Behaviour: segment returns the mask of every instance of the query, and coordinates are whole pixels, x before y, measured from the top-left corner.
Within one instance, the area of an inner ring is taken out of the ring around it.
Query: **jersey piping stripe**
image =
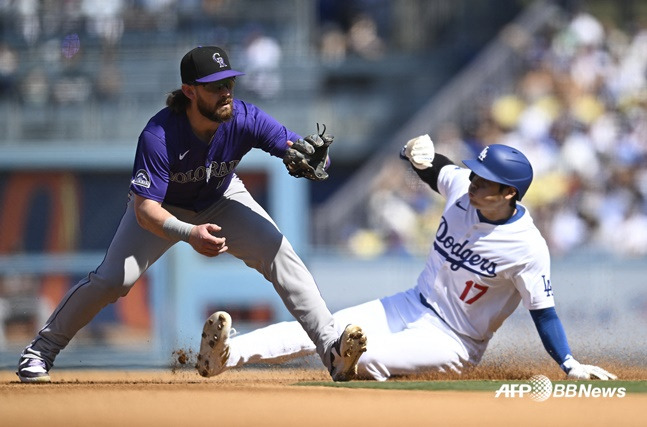
[[[448,326],[451,328],[451,326],[447,323],[443,317],[439,315],[432,305],[427,302],[422,293],[419,294],[420,301],[422,305],[428,308],[441,320]]]

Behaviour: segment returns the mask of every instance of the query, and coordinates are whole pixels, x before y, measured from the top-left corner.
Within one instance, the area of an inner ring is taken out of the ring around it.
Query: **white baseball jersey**
[[[418,278],[417,289],[445,322],[457,332],[480,341],[487,341],[522,300],[525,307],[530,310],[552,307],[554,302],[550,279],[550,259],[547,245],[524,206],[517,204],[517,214],[501,225],[484,222],[471,204],[467,193],[470,171],[450,164],[441,170],[438,179],[438,190],[446,199],[446,204],[425,269]]]

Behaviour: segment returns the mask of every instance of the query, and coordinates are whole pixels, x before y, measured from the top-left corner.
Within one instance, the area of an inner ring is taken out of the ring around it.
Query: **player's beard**
[[[201,115],[210,120],[218,123],[222,123],[230,119],[233,114],[233,98],[229,97],[219,100],[215,107],[210,105],[202,98],[199,96],[196,98],[197,102],[197,108]]]

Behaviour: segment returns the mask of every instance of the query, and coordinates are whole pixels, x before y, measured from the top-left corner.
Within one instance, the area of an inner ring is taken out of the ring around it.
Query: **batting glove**
[[[591,365],[583,365],[571,357],[566,360],[561,366],[567,373],[568,379],[579,380],[596,380],[594,379],[603,380],[616,380],[617,376],[597,366]]]
[[[412,139],[407,142],[403,148],[401,153],[401,157],[408,159],[415,168],[422,170],[431,167],[435,154],[435,150],[434,145],[429,135],[425,134]]]

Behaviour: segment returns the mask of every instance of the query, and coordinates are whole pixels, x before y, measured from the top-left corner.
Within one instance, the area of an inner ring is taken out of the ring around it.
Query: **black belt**
[[[449,325],[442,316],[441,317],[431,304],[426,300],[424,296],[423,296],[421,292],[419,295],[420,301],[424,306],[428,308],[441,320],[448,326],[450,326]]]

